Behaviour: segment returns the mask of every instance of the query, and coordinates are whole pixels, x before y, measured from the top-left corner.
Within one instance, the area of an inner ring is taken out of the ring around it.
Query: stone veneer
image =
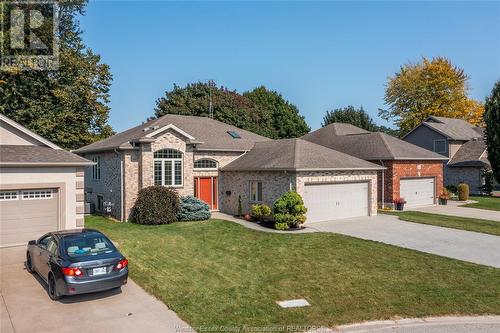
[[[401,178],[431,177],[435,178],[436,190],[435,189],[436,199],[442,191],[443,185],[443,161],[427,161],[421,160],[417,161],[405,160],[391,160],[387,161],[383,161],[383,165],[387,168],[384,172],[384,185],[383,183],[385,203],[389,206],[393,204],[394,200],[400,197],[400,182]],[[378,184],[378,195],[379,201],[381,204],[382,192],[382,171],[379,171]]]
[[[80,228],[84,228],[84,206],[85,196],[84,189],[85,179],[84,181],[85,173],[85,168],[76,168],[75,186],[76,204],[76,227]]]
[[[282,172],[258,172],[226,171],[221,173],[219,194],[221,211],[234,215],[238,213],[238,197],[241,196],[242,206],[242,213],[250,213],[252,203],[250,200],[250,181],[261,181],[263,184],[263,203],[272,207],[273,203],[277,199],[284,193],[290,190],[296,190],[299,194],[304,195],[305,185],[316,183],[335,183],[368,181],[370,190],[371,215],[376,215],[377,211],[377,176],[376,171],[304,171],[288,173]]]

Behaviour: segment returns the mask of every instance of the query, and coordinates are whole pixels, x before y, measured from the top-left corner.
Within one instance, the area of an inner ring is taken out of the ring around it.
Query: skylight
[[[240,139],[242,137],[235,131],[227,131],[227,132],[232,138],[236,139]]]

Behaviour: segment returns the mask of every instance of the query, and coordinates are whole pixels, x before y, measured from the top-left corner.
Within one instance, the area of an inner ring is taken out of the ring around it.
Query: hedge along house
[[[96,163],[93,167],[87,168],[85,182],[86,200],[94,204],[97,212],[105,213],[108,209],[110,215],[122,221],[126,221],[135,202],[139,190],[152,185],[168,186],[176,190],[181,196],[194,195],[207,203],[212,210],[219,210],[221,181],[219,169],[236,159],[253,147],[255,142],[266,141],[270,139],[209,118],[177,115],[166,115],[74,151]]]
[[[246,154],[223,167],[221,173],[223,181],[221,187],[221,210],[230,214],[237,214],[240,200],[243,213],[249,212],[252,204],[258,204],[263,203],[272,206],[275,200],[288,191],[293,190],[298,192],[303,198],[307,210],[307,222],[325,221],[362,216],[377,215],[377,171],[385,169],[380,166],[334,150],[300,139],[286,139],[273,141],[259,142]]]
[[[304,139],[380,165],[386,167],[384,171],[379,171],[378,186],[378,201],[381,206],[392,206],[395,199],[402,197],[407,201],[407,207],[411,207],[435,204],[443,186],[443,162],[446,158],[440,155],[381,132],[370,132],[350,124],[334,123],[303,136]]]

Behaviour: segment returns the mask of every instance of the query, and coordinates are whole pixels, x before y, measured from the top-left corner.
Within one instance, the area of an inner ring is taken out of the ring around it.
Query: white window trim
[[[260,203],[264,202],[263,189],[263,181],[259,180],[252,180],[250,181],[249,182],[249,202],[252,203]],[[257,189],[256,198],[255,201],[252,197],[252,184],[255,183],[257,184]],[[261,192],[260,194],[261,200],[259,200],[258,189],[259,188],[258,183],[261,183]]]
[[[97,163],[92,166],[92,179],[95,180],[100,180],[101,178],[101,157],[99,156],[93,156],[91,160],[95,163]]]
[[[21,200],[39,200],[52,199],[53,197],[53,190],[29,190],[25,191],[22,191],[21,196]],[[38,192],[46,192],[50,194],[51,195],[46,195],[42,197],[43,196],[37,197],[30,197],[30,193],[35,193]]]
[[[155,162],[161,162],[161,186],[172,188],[182,188],[184,185],[184,169],[183,156],[184,156],[183,152],[179,151],[183,158],[153,158],[153,184],[156,183],[154,178],[155,176],[154,170],[155,166]],[[173,184],[169,185],[165,184],[166,179],[165,178],[165,165],[167,162],[171,163],[171,175]],[[181,184],[175,184],[175,162],[180,162],[181,170]]]
[[[193,165],[193,169],[199,171],[197,170],[204,171],[214,171],[218,170],[218,162],[216,160],[208,158],[201,158],[197,160],[195,160]],[[202,161],[203,160],[208,160],[214,162],[216,166],[213,168],[200,168],[195,166],[196,162]]]
[[[19,192],[17,191],[1,191],[2,197],[0,197],[0,201],[11,201],[18,200],[19,198]],[[7,198],[3,197],[7,194],[8,194],[9,198]]]
[[[440,140],[433,140],[433,151],[437,153],[446,153],[447,149],[446,148],[446,140],[442,139],[438,139]],[[443,142],[444,144],[444,151],[437,151],[436,148],[436,143],[439,142]]]

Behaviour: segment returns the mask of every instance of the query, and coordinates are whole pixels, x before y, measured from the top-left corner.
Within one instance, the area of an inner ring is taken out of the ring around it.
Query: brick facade
[[[481,167],[450,167],[446,166],[444,172],[444,181],[445,185],[453,185],[457,186],[461,183],[465,183],[469,185],[469,189],[470,193],[476,195],[481,194],[481,188],[484,182],[484,180],[482,176],[483,172]]]
[[[383,161],[383,165],[387,168],[385,171],[379,171],[378,174],[378,193],[379,203],[381,203],[382,193],[382,188],[384,189],[384,202],[391,205],[395,199],[400,197],[400,179],[403,178],[426,177],[434,177],[436,186],[436,198],[441,193],[443,186],[443,165],[442,161],[425,161],[395,160],[388,161]],[[383,172],[383,179],[384,183],[382,187],[382,172]]]

